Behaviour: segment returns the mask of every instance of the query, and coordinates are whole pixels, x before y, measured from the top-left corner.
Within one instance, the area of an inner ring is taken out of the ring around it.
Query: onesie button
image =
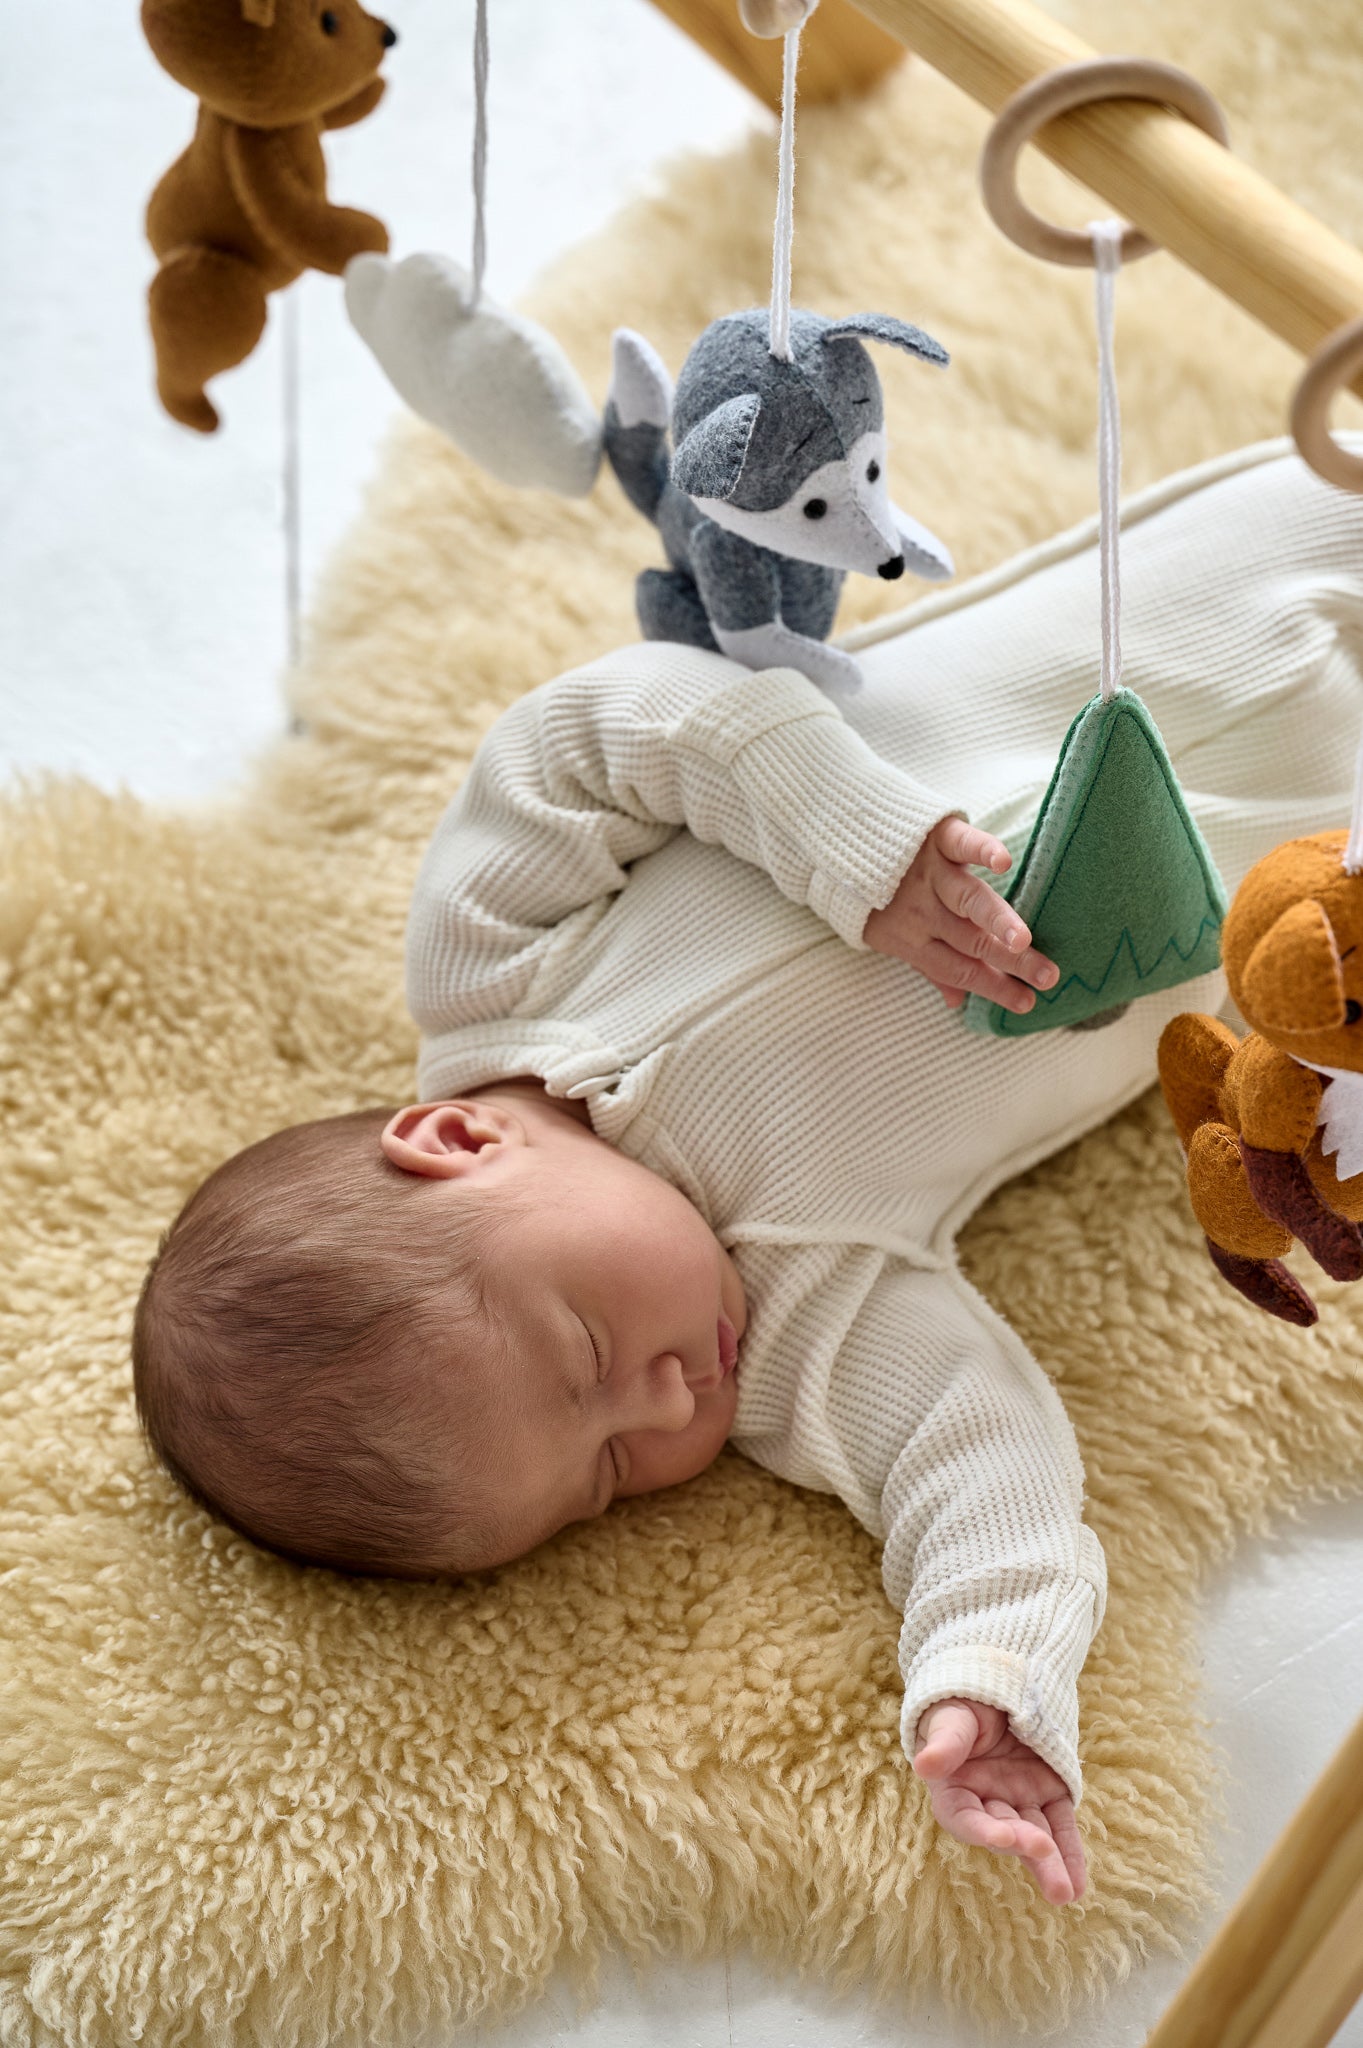
[[[608,1058],[615,1048],[598,1043],[576,1051],[563,1051],[555,1058],[545,1061],[540,1070],[549,1094],[575,1100],[594,1095],[619,1082],[624,1071],[624,1061],[618,1061],[615,1067],[602,1070],[598,1064],[604,1056]]]
[[[573,1100],[583,1099],[617,1086],[623,1077],[622,1069],[610,1073],[581,1080],[566,1089],[564,1093],[566,1099]]]

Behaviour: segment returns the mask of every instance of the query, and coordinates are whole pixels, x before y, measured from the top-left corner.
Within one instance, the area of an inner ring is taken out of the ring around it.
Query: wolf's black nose
[[[885,580],[896,580],[904,573],[905,562],[902,554],[880,564],[877,571],[879,577]]]
[[[398,34],[390,25],[384,24],[382,40],[385,48],[392,48],[398,41]]]

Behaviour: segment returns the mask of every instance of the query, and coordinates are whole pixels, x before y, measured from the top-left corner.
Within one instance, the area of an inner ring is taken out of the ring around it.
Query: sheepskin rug
[[[526,2006],[560,1963],[589,1998],[603,1949],[699,1956],[741,1939],[776,1968],[907,2007],[919,1996],[1024,2031],[1073,2016],[1158,1948],[1173,1948],[1204,1904],[1220,1767],[1195,1677],[1199,1588],[1212,1564],[1310,1498],[1354,1493],[1363,1464],[1363,1296],[1312,1277],[1323,1321],[1301,1334],[1253,1313],[1214,1278],[1184,1200],[1177,1144],[1154,1095],[992,1198],[964,1234],[967,1269],[1053,1373],[1079,1433],[1112,1590],[1081,1686],[1091,1890],[1079,1910],[1046,1907],[1023,1870],[947,1839],[899,1748],[896,1630],[871,1542],[836,1500],[795,1490],[729,1451],[688,1486],[632,1501],[509,1568],[443,1587],[355,1581],[272,1560],[189,1505],[149,1463],[134,1425],[127,1339],[141,1271],[180,1202],[223,1157],[281,1125],[409,1097],[415,1044],[400,992],[404,906],[425,841],[490,721],[521,691],[636,635],[631,580],[657,547],[608,476],[580,503],[503,489],[410,419],[395,428],[363,517],[325,576],[289,700],[302,725],[228,802],[180,816],[55,781],[9,803],[0,876],[0,1312],[0,1867],[0,2039],[7,2048],[346,2048],[404,2045]],[[795,262],[797,304],[900,312],[944,339],[955,361],[939,379],[883,353],[896,495],[949,543],[967,576],[1091,512],[1096,500],[1091,279],[1038,266],[995,236],[974,191],[983,113],[916,61],[868,99],[803,116]],[[1346,234],[1363,218],[1363,67],[1354,2],[1073,0],[1062,12],[1097,47],[1170,56],[1222,97],[1241,154]],[[556,269],[534,300],[600,399],[613,324],[647,332],[673,368],[709,318],[767,296],[774,127],[757,114],[750,137],[724,157],[692,160]],[[1118,338],[1129,488],[1283,428],[1295,356],[1161,255],[1122,278]],[[1074,223],[1098,210],[1040,161],[1024,173],[1030,195]],[[859,582],[841,624],[889,609],[895,593]]]

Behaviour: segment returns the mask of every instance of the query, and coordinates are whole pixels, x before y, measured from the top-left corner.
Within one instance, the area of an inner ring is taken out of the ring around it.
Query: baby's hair
[[[498,1536],[491,1450],[484,1419],[470,1407],[455,1469],[435,1418],[458,1414],[458,1389],[437,1379],[456,1370],[459,1335],[486,1346],[495,1336],[484,1306],[480,1266],[491,1223],[473,1202],[450,1198],[449,1185],[398,1169],[381,1151],[379,1137],[394,1111],[383,1107],[284,1129],[232,1157],[202,1184],[163,1236],[142,1287],[133,1330],[134,1387],[139,1419],[153,1455],[196,1502],[263,1547],[295,1560],[347,1571],[416,1578],[470,1568]]]

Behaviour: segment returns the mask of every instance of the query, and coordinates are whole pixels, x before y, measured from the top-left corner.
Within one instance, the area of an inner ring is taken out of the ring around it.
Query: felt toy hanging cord
[[[772,280],[769,319],[769,352],[779,360],[792,361],[790,341],[794,216],[793,212],[795,104],[800,40],[803,23],[799,23],[786,32],[783,39],[783,72],[778,169],[778,192],[773,234]]]
[[[1038,991],[1034,1009],[1021,1016],[974,994],[963,1007],[965,1023],[975,1031],[1011,1038],[1058,1027],[1090,1028],[1115,1019],[1133,999],[1205,974],[1219,965],[1219,929],[1226,910],[1226,894],[1209,850],[1187,807],[1156,724],[1139,696],[1121,683],[1120,604],[1120,427],[1113,345],[1115,282],[1121,259],[1123,223],[1109,220],[1088,227],[1095,258],[1099,377],[1099,524],[1101,660],[1099,693],[1075,717],[1020,864],[1004,893],[1031,930],[1034,945],[1062,970],[1054,991]]]
[[[487,0],[477,0],[473,52],[475,120],[472,160],[474,218],[471,270],[441,254],[419,252],[397,263],[382,255],[356,257],[344,273],[347,314],[401,398],[489,472],[510,485],[546,487],[567,496],[586,495],[595,480],[603,448],[599,414],[562,348],[544,328],[492,300],[485,292],[489,42]]]

